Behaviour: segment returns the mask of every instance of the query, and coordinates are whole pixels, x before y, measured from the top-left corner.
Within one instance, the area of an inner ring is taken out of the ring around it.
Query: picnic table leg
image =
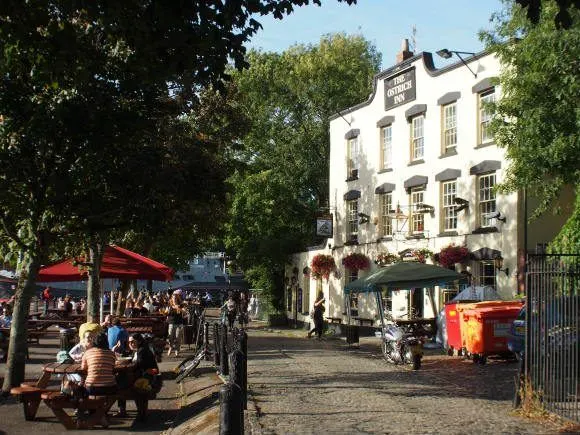
[[[135,401],[137,408],[138,417],[139,421],[145,421],[147,417],[148,407],[148,398],[144,397],[139,397],[135,399]]]
[[[40,403],[40,399],[36,400],[37,399],[32,399],[28,400],[23,400],[22,405],[23,403],[23,407],[25,420],[30,421],[34,420]]]
[[[38,388],[42,388],[42,389],[46,388],[51,377],[51,373],[47,372],[43,372],[42,376],[40,377],[35,386]]]
[[[67,430],[72,430],[77,428],[77,425],[72,417],[65,412],[64,409],[54,406],[50,403],[46,403],[52,410],[54,414]]]

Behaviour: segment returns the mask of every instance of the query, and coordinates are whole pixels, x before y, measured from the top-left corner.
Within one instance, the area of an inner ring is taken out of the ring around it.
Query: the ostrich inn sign
[[[385,85],[385,110],[388,110],[392,108],[409,102],[415,100],[416,96],[415,75],[415,69],[413,68],[390,78],[384,81]]]

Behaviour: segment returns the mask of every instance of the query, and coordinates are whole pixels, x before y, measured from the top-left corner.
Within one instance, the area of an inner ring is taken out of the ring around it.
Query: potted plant
[[[355,271],[366,269],[370,268],[370,262],[369,258],[365,255],[360,253],[351,253],[342,259],[342,264],[348,269]]]
[[[469,252],[467,248],[468,247],[451,244],[446,247],[442,248],[438,255],[438,262],[444,267],[448,268],[455,265],[456,263],[465,264],[469,258]]]
[[[413,250],[413,254],[417,261],[421,263],[426,263],[426,259],[428,258],[432,258],[434,257],[434,253],[430,250],[426,248],[423,248],[419,249]]]
[[[336,269],[335,259],[330,255],[318,254],[314,256],[311,262],[311,269],[313,277],[317,279],[324,278],[328,280],[330,273]]]
[[[386,266],[393,263],[401,261],[401,259],[399,255],[391,253],[387,251],[383,252],[380,252],[377,256],[375,262],[377,265],[381,267]]]
[[[311,270],[310,267],[306,266],[307,267],[304,267],[302,272],[305,277],[310,275]]]

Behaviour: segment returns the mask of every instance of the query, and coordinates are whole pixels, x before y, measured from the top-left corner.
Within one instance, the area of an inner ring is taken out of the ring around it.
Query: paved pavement
[[[369,433],[394,434],[543,434],[558,433],[557,429],[546,422],[540,423],[514,415],[511,405],[513,394],[513,381],[517,368],[517,363],[491,360],[484,366],[436,352],[424,358],[422,368],[418,371],[388,364],[380,356],[379,340],[373,337],[361,338],[360,348],[349,348],[343,340],[331,339],[321,341],[305,338],[305,331],[250,330],[249,338],[248,381],[251,395],[248,416],[252,434],[309,434],[320,433],[353,434]]]

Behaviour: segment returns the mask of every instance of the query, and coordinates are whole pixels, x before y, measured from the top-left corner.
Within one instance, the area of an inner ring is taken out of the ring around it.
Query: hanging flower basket
[[[399,255],[391,253],[387,251],[378,254],[375,261],[377,265],[381,267],[389,265],[401,261],[401,257]]]
[[[442,266],[447,268],[452,266],[458,263],[464,264],[468,261],[469,257],[469,252],[466,246],[457,246],[453,244],[448,246],[443,248],[442,248],[438,255],[438,261]]]
[[[434,257],[434,253],[430,250],[426,248],[422,248],[422,249],[413,250],[413,255],[419,263],[426,263],[427,258],[432,258]]]
[[[302,270],[304,276],[309,276],[311,271],[311,269],[307,266],[303,268],[303,272]]]
[[[348,255],[342,259],[342,264],[348,269],[355,271],[366,269],[370,268],[370,260],[366,255],[358,253],[353,253]]]
[[[314,256],[311,263],[311,268],[312,276],[317,279],[322,278],[328,279],[331,273],[336,269],[336,265],[334,259],[331,255],[319,254]]]

